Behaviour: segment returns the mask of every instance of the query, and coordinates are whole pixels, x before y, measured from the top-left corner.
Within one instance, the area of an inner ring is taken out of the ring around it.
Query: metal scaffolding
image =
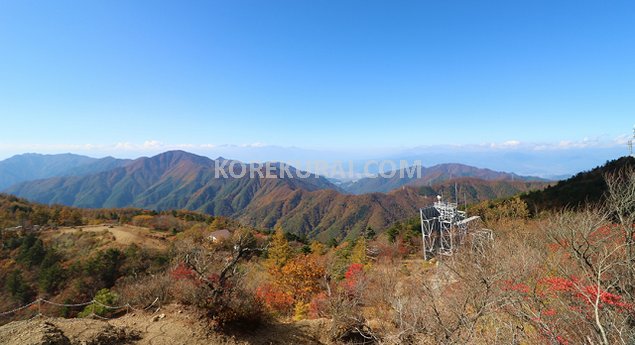
[[[441,196],[437,196],[437,201],[430,206],[420,209],[423,254],[424,260],[439,255],[452,255],[455,250],[465,239],[472,224],[481,217],[475,216],[468,217],[465,211],[459,211],[457,203],[446,202],[442,200]]]

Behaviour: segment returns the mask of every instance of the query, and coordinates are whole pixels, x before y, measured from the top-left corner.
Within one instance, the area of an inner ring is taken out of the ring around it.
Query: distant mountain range
[[[93,208],[107,208],[133,206],[154,209],[196,209],[212,214],[230,215],[243,208],[258,190],[272,192],[275,187],[284,186],[292,190],[300,188],[309,191],[321,189],[339,189],[323,177],[313,175],[300,179],[278,179],[252,178],[247,174],[241,178],[224,178],[215,176],[215,160],[181,151],[170,151],[150,158],[145,157],[137,159],[124,166],[94,174],[78,176],[67,176],[24,182],[8,188],[6,192],[44,203],[58,203],[71,206]]]
[[[108,170],[128,164],[130,160],[108,157],[99,159],[73,154],[65,154],[47,155],[32,153],[17,155],[0,162],[0,190],[4,189],[12,185],[25,181],[60,176],[78,176]]]
[[[467,197],[468,202],[503,197],[546,186],[545,182],[525,181],[519,176],[455,164],[442,165],[426,169],[425,178],[402,181],[379,180],[378,188],[387,191],[396,186],[394,190],[384,193],[348,194],[324,177],[302,172],[306,178],[297,178],[297,170],[281,163],[271,163],[278,169],[273,178],[265,178],[258,174],[233,177],[229,173],[226,177],[215,170],[226,160],[222,157],[215,160],[182,151],[170,151],[151,157],[144,157],[129,161],[113,161],[114,167],[105,170],[103,161],[98,160],[80,165],[66,176],[58,176],[19,183],[3,190],[8,193],[46,204],[57,203],[77,207],[102,208],[136,207],[160,210],[171,209],[190,209],[216,215],[230,216],[257,227],[270,228],[281,226],[288,231],[322,239],[337,238],[354,235],[369,226],[381,230],[398,220],[412,217],[420,206],[426,205],[439,193],[451,198],[456,189],[461,200]],[[356,187],[358,192],[365,188],[370,191],[370,180]],[[292,177],[281,175],[282,167],[293,172]],[[477,176],[469,178],[456,178],[471,175]],[[251,167],[257,171],[265,168]],[[228,173],[228,167],[223,170]]]
[[[362,194],[374,192],[387,192],[403,186],[430,186],[454,179],[468,177],[488,181],[504,180],[509,181],[546,182],[547,180],[536,177],[524,176],[520,176],[513,173],[500,172],[487,169],[483,169],[456,163],[440,164],[428,168],[420,167],[421,174],[418,176],[412,173],[416,167],[411,167],[406,170],[385,173],[381,175],[361,179],[354,182],[345,183],[340,186],[346,191],[353,194]]]

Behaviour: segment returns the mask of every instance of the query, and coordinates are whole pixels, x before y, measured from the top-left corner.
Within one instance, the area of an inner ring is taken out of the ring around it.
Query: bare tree
[[[628,167],[616,173],[605,175],[607,190],[604,207],[605,211],[622,233],[623,237],[623,242],[626,247],[627,263],[627,271],[625,273],[627,278],[623,287],[624,293],[627,293],[631,301],[635,302],[635,217],[635,169]]]
[[[228,315],[234,316],[241,313],[236,308],[249,309],[239,304],[253,302],[253,296],[246,294],[241,283],[242,276],[240,268],[240,263],[255,254],[267,249],[263,246],[258,246],[252,234],[247,231],[237,231],[231,240],[220,243],[197,243],[193,241],[182,241],[177,249],[180,258],[179,262],[192,271],[195,276],[196,285],[199,286],[197,295],[200,299],[195,303],[206,310],[209,317],[221,323],[225,322],[224,318]],[[252,310],[257,314],[261,310]],[[242,310],[248,313],[251,310]],[[256,309],[257,305],[252,307]]]

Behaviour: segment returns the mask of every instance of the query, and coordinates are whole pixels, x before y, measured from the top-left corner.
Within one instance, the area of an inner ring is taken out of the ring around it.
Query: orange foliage
[[[256,297],[266,306],[272,311],[284,314],[288,314],[291,310],[294,303],[293,296],[286,292],[279,288],[281,287],[271,284],[264,284],[256,289]]]
[[[328,303],[328,295],[324,292],[320,292],[312,298],[309,307],[309,318],[315,318],[324,317],[327,315]]]
[[[284,314],[289,314],[293,306],[299,303],[309,303],[315,295],[322,291],[322,279],[325,274],[325,270],[323,266],[319,264],[314,255],[303,255],[290,259],[281,267],[277,265],[273,265],[269,266],[272,282],[260,286],[257,290],[257,296],[270,310]],[[309,312],[311,315],[311,307],[309,304]]]
[[[349,267],[345,274],[345,278],[343,282],[342,281],[343,286],[349,294],[352,294],[356,291],[361,279],[362,279],[364,273],[363,271],[364,265],[357,263],[352,263]]]
[[[321,291],[321,280],[325,274],[325,269],[317,263],[315,258],[310,255],[303,255],[295,258],[288,262],[282,269],[279,275],[275,278],[277,282],[282,288],[293,296],[296,301],[309,301],[313,295]]]

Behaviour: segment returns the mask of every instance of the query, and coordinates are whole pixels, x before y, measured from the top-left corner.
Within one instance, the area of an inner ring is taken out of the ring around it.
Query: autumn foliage
[[[317,254],[294,254],[282,231],[278,230],[272,237],[265,265],[269,273],[270,281],[260,286],[257,290],[257,295],[270,310],[281,315],[289,315],[295,307],[296,313],[308,314],[309,304],[313,297],[323,290],[323,281],[326,272],[317,259]]]
[[[270,283],[265,283],[257,288],[256,292],[256,296],[272,311],[279,313],[283,315],[288,315],[292,310],[293,306],[295,302],[293,296],[287,292],[283,290],[280,286]]]

